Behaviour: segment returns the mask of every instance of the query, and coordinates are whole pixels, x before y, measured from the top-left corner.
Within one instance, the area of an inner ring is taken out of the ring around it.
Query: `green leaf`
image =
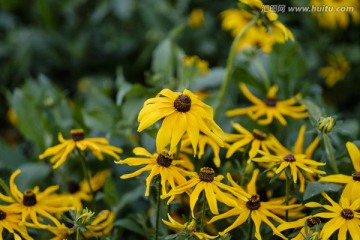
[[[304,193],[303,200],[305,201],[312,197],[313,197],[320,194],[322,192],[338,192],[342,187],[342,186],[337,184],[331,183],[313,182],[307,182],[307,186],[305,191]]]
[[[23,154],[21,152],[18,147],[11,147],[1,140],[0,141],[0,168],[2,169],[6,168],[12,171],[16,170],[22,164],[27,160]]]
[[[18,185],[22,189],[24,189],[33,188],[34,186],[44,182],[44,180],[50,173],[52,169],[49,165],[43,162],[38,162],[36,163],[29,163],[25,164],[20,167],[21,171],[21,173],[17,176],[16,181]]]
[[[138,223],[131,219],[125,218],[118,220],[114,223],[114,225],[122,227],[129,230],[142,236],[146,236],[146,231],[144,231]]]

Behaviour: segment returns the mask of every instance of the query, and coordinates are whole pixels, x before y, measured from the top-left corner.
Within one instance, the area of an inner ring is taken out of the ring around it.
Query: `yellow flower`
[[[251,160],[257,162],[274,163],[277,165],[277,169],[275,170],[275,174],[278,174],[282,172],[286,169],[288,169],[292,177],[294,183],[296,183],[299,176],[300,181],[304,181],[303,171],[314,174],[314,173],[321,174],[325,174],[325,172],[317,169],[317,166],[322,166],[326,164],[324,163],[315,161],[307,158],[305,154],[299,154],[287,153],[289,154],[283,153],[285,154],[272,155],[262,151],[258,152],[264,155],[259,158],[254,158]]]
[[[6,230],[12,234],[15,240],[22,240],[20,239],[32,240],[33,238],[28,235],[27,230],[25,225],[18,224],[21,222],[21,210],[19,209],[13,209],[12,207],[6,206],[1,206],[0,204],[0,239],[2,240],[3,231]]]
[[[281,218],[277,216],[270,211],[282,209],[283,210],[295,208],[299,206],[299,204],[284,206],[284,198],[276,200],[265,201],[261,201],[260,197],[256,191],[256,181],[259,171],[258,169],[255,169],[253,173],[252,177],[246,188],[246,191],[241,188],[231,177],[230,174],[227,174],[227,178],[235,190],[231,193],[241,193],[245,192],[249,196],[245,199],[241,198],[236,198],[237,205],[232,208],[228,211],[212,218],[208,223],[211,223],[218,220],[238,215],[237,219],[227,228],[223,231],[218,233],[221,235],[224,235],[245,222],[250,216],[255,226],[255,237],[258,239],[262,239],[260,233],[260,227],[262,222],[264,222],[272,229],[274,234],[284,239],[287,239],[273,224],[268,218],[272,218],[275,222],[282,223],[286,222]]]
[[[110,232],[113,227],[113,223],[115,218],[115,214],[111,211],[107,210],[103,210],[99,213],[98,213],[91,223],[87,228],[88,228],[89,232],[84,232],[83,234],[86,238],[87,239],[94,236],[100,237],[106,235]]]
[[[196,228],[196,222],[193,218],[191,222],[187,222],[183,224],[181,224],[176,221],[168,214],[168,219],[171,221],[162,220],[164,224],[173,229],[177,231],[185,232],[189,234],[190,236],[194,236],[199,239],[214,239],[218,237],[216,236],[211,236],[207,234],[202,232],[198,232]]]
[[[296,221],[283,223],[278,226],[277,229],[281,232],[285,230],[296,228],[301,228],[298,234],[293,238],[290,239],[294,240],[302,240],[307,239],[306,236],[317,234],[317,237],[320,233],[320,226],[321,222],[319,218],[317,217],[311,216],[307,216],[296,220]]]
[[[51,221],[57,226],[61,226],[60,222],[53,216],[50,214],[61,213],[69,210],[72,205],[70,198],[63,197],[54,193],[60,187],[56,186],[51,186],[47,188],[42,192],[40,192],[38,185],[32,189],[25,190],[24,193],[20,192],[14,181],[15,181],[16,176],[20,174],[20,168],[11,175],[10,180],[10,191],[13,196],[6,196],[0,193],[0,199],[10,204],[8,207],[9,210],[17,211],[21,211],[21,222],[25,223],[28,218],[32,220],[34,227],[46,228],[50,225],[45,225],[39,222],[41,216]]]
[[[360,2],[357,0],[310,0],[310,6],[314,9],[312,13],[316,18],[321,26],[325,28],[334,29],[338,28],[346,29],[349,25],[351,19],[354,24],[360,24]]]
[[[177,145],[185,132],[187,132],[192,144],[195,155],[200,133],[201,132],[211,138],[220,146],[223,146],[223,139],[222,141],[223,132],[213,119],[213,109],[199,100],[197,96],[190,91],[185,89],[182,93],[178,92],[174,92],[168,89],[164,89],[154,98],[148,99],[139,113],[138,120],[140,124],[138,128],[139,133],[159,120],[163,119],[162,124],[157,134],[156,140],[157,152],[160,152],[164,150],[169,143],[170,145],[170,153],[173,154],[176,150]]]
[[[294,40],[293,34],[291,32],[286,26],[277,20],[278,16],[276,13],[270,11],[263,14],[263,18],[267,20],[259,19],[255,25],[249,28],[247,32],[244,35],[238,42],[237,48],[239,51],[248,48],[254,47],[258,48],[265,53],[269,53],[272,51],[272,47],[276,42],[283,43],[289,39]],[[230,31],[233,37],[237,36],[242,30],[253,18],[253,14],[248,12],[244,10],[236,9],[229,9],[224,11],[219,15],[222,19],[222,29]],[[251,3],[247,1],[247,2],[251,7],[255,7],[256,11],[260,11],[264,6],[261,1],[255,1]],[[269,28],[271,29],[269,32]]]
[[[251,144],[251,147],[249,151],[249,160],[255,157],[260,149],[270,154],[270,150],[274,151],[278,151],[280,149],[285,149],[276,138],[271,134],[267,134],[257,129],[255,129],[251,132],[247,130],[239,124],[231,122],[233,128],[239,132],[239,134],[225,134],[225,142],[234,142],[228,149],[226,156],[226,158],[230,158],[234,153],[234,152],[238,150],[243,151],[243,147],[247,145]]]
[[[188,23],[190,27],[194,28],[198,28],[203,26],[204,22],[204,13],[202,9],[196,8],[192,10],[188,18]]]
[[[185,66],[190,67],[194,67],[199,71],[201,75],[205,75],[209,70],[208,62],[199,58],[198,56],[186,56],[183,58],[183,62]],[[198,98],[200,98],[199,95]]]
[[[216,167],[220,167],[221,162],[219,154],[220,154],[220,146],[211,138],[201,133],[200,133],[199,137],[198,146],[197,145],[198,150],[197,154],[197,158],[200,159],[202,158],[205,152],[205,148],[207,144],[208,145],[212,148],[214,156],[213,161]],[[190,145],[191,147],[191,141],[188,135],[189,134],[185,134],[181,142],[181,148],[182,150],[186,150]]]
[[[329,55],[327,59],[329,65],[321,68],[319,73],[321,77],[325,78],[325,83],[328,87],[332,87],[339,81],[344,80],[346,75],[350,70],[350,64],[344,56],[343,54],[338,54],[334,55]]]
[[[319,182],[330,182],[337,183],[346,184],[343,193],[349,196],[349,197],[352,202],[356,200],[356,199],[360,199],[360,190],[359,192],[360,186],[360,152],[358,148],[354,143],[348,142],[347,141],[346,146],[349,154],[355,171],[352,175],[338,174],[326,176],[319,179]]]
[[[51,156],[50,162],[53,164],[54,169],[58,168],[66,159],[69,154],[76,148],[84,152],[88,147],[92,153],[100,160],[104,159],[103,153],[107,154],[113,157],[117,160],[121,159],[117,154],[122,153],[122,149],[114,146],[111,146],[106,138],[85,138],[83,129],[74,129],[70,131],[71,135],[71,139],[65,140],[60,132],[58,138],[61,144],[46,149],[44,153],[40,154],[39,157],[41,159]]]
[[[185,176],[190,173],[176,166],[178,165],[182,165],[184,161],[180,160],[174,159],[174,156],[164,151],[160,153],[156,153],[152,154],[145,149],[140,147],[136,147],[133,151],[135,155],[141,156],[145,156],[143,157],[129,158],[115,162],[118,164],[128,164],[129,166],[133,166],[146,165],[146,166],[130,174],[125,174],[120,177],[124,179],[135,177],[146,171],[151,171],[146,180],[146,189],[145,196],[149,196],[150,187],[151,181],[155,176],[160,174],[161,177],[162,193],[163,194],[167,193],[166,188],[166,181],[170,184],[171,188],[175,188],[175,184],[179,185],[187,181],[186,180]]]
[[[79,209],[83,208],[82,201],[90,201],[92,200],[92,196],[91,191],[88,184],[86,180],[85,179],[79,183],[70,179],[67,183],[68,185],[68,193],[65,193],[61,195],[72,199],[73,204],[75,208],[75,209]],[[100,190],[98,189],[102,188],[107,178],[111,173],[111,171],[109,170],[104,170],[97,173],[92,177],[90,179],[90,184],[93,192]]]
[[[74,231],[72,231],[67,227],[64,224],[58,227],[52,227],[52,226],[47,229],[48,230],[55,235],[49,240],[71,240],[71,233],[72,235]]]
[[[268,92],[265,101],[262,101],[251,93],[244,83],[240,83],[240,88],[246,98],[250,100],[254,105],[249,107],[241,108],[236,109],[227,111],[226,115],[231,117],[238,115],[248,114],[250,118],[257,121],[260,125],[267,125],[271,123],[275,117],[283,125],[287,125],[287,122],[283,116],[289,116],[296,119],[309,117],[304,105],[294,106],[297,102],[296,98],[301,96],[300,95],[286,100],[279,101],[277,98],[277,92],[278,88],[276,85],[271,87]],[[266,116],[266,119],[262,118],[262,116]]]
[[[312,155],[319,143],[319,139],[317,138],[316,138],[308,145],[306,149],[303,149],[304,141],[304,137],[306,129],[306,125],[302,125],[300,128],[296,142],[295,142],[293,151],[288,150],[284,147],[278,149],[277,153],[279,154],[288,155],[288,154],[299,155],[304,154],[307,159],[311,159]],[[305,190],[305,180],[315,181],[315,180],[314,176],[318,174],[317,172],[307,172],[303,175],[301,171],[298,171],[298,175],[300,186],[299,192],[304,192]],[[278,163],[274,162],[270,162],[272,163],[260,163],[260,165],[268,169],[272,168]],[[286,178],[285,172],[283,172],[279,175],[279,179],[285,180]],[[272,177],[274,174],[274,172],[270,171],[268,173],[267,171],[267,176]],[[316,169],[317,167],[318,166],[312,165],[311,167]],[[276,173],[276,167],[274,170]]]
[[[335,231],[339,230],[338,239],[343,240],[350,239],[347,236],[347,232],[349,232],[352,239],[359,239],[360,227],[360,213],[356,211],[358,211],[360,207],[360,198],[356,199],[354,202],[350,202],[350,199],[346,195],[342,194],[339,203],[334,202],[326,193],[322,192],[322,196],[332,205],[326,205],[314,202],[310,202],[304,205],[310,208],[316,208],[321,207],[329,211],[325,212],[321,212],[314,215],[314,217],[317,217],[330,219],[323,227],[320,235],[321,239],[328,239],[332,236]]]
[[[336,124],[336,123],[333,117],[320,117],[319,121],[318,122],[318,130],[323,133],[327,133],[331,132],[333,128]]]
[[[200,171],[199,175],[195,175],[189,180],[181,185],[174,188],[167,194],[160,196],[163,198],[172,197],[168,200],[168,204],[174,199],[175,195],[181,194],[185,192],[190,191],[194,187],[190,195],[190,207],[193,219],[194,217],[194,211],[195,205],[199,198],[200,192],[204,191],[205,197],[210,209],[212,214],[219,214],[217,203],[219,201],[228,205],[232,206],[236,203],[226,195],[223,191],[233,192],[233,188],[220,182],[224,178],[221,174],[215,177],[215,173],[213,169],[208,167],[202,167]],[[247,198],[240,193],[234,193],[238,196],[245,199]]]

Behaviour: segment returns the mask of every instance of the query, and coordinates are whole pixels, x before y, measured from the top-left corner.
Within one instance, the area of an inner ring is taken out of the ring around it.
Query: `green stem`
[[[18,202],[17,200],[12,194],[9,188],[6,184],[2,178],[0,178],[0,185],[4,190],[8,196],[9,196],[13,199],[15,203]]]
[[[221,87],[218,98],[218,104],[215,111],[216,117],[219,113],[219,111],[222,106],[222,105],[230,78],[232,73],[232,68],[234,60],[236,53],[238,41],[243,37],[250,27],[251,27],[256,23],[259,18],[259,15],[255,15],[253,19],[244,27],[234,39],[231,45],[230,52],[227,60],[225,76],[222,84]]]
[[[157,192],[157,197],[156,202],[157,200],[156,207],[156,216],[155,231],[154,240],[157,240],[158,238],[159,227],[160,213],[160,208],[161,198],[160,200],[161,192],[161,179],[158,179]]]
[[[253,224],[252,220],[250,216],[251,216],[251,212],[250,215],[248,218],[249,229],[248,230],[248,240],[251,240],[252,238]]]
[[[289,205],[290,193],[290,184],[291,178],[289,178],[287,174],[285,174],[286,176],[286,187],[285,192],[286,190],[285,195],[285,203],[287,207]],[[288,219],[288,211],[286,208],[285,215],[285,220],[287,223]]]
[[[80,156],[80,160],[82,167],[84,176],[86,180],[92,196],[92,201],[94,201],[94,192],[92,188],[89,175],[90,175],[89,171],[86,165],[86,158],[81,151],[77,148],[76,149],[76,150],[79,156]]]
[[[323,134],[324,141],[326,149],[326,151],[329,157],[333,168],[335,172],[335,174],[339,174],[339,171],[336,163],[335,158],[332,151],[330,142],[327,134]]]
[[[203,199],[202,197],[203,201],[202,206],[201,223],[200,228],[200,232],[204,232],[205,221],[206,209],[206,197],[204,192],[203,195]]]
[[[80,240],[80,230],[81,229],[77,228],[76,233],[76,240]]]

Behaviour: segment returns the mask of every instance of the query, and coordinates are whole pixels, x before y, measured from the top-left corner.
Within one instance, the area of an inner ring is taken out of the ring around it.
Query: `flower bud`
[[[331,132],[336,123],[333,117],[321,117],[319,121],[318,122],[318,129],[323,133],[327,133]]]

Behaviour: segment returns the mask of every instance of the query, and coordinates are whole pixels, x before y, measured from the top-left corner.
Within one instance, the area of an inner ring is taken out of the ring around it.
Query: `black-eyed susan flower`
[[[256,190],[256,181],[259,171],[258,169],[255,169],[253,173],[252,177],[250,181],[246,187],[246,191],[242,188],[231,178],[230,174],[227,174],[227,177],[230,183],[235,190],[232,193],[240,192],[238,193],[246,192],[248,199],[238,198],[236,194],[234,199],[238,205],[233,206],[229,211],[213,217],[209,222],[210,223],[222,219],[229,218],[233,216],[238,216],[234,222],[228,227],[223,231],[218,233],[221,235],[224,235],[245,222],[250,217],[255,226],[255,239],[262,239],[260,233],[260,227],[262,222],[266,223],[273,231],[273,233],[283,239],[287,239],[274,225],[269,219],[270,218],[276,222],[280,223],[284,223],[284,220],[273,213],[271,211],[279,209],[285,210],[295,208],[299,206],[299,204],[285,206],[284,202],[284,198],[276,200],[262,201],[259,195]]]
[[[335,231],[339,230],[338,239],[343,240],[350,239],[346,237],[348,232],[352,239],[359,239],[360,227],[360,213],[358,212],[360,208],[360,197],[353,202],[351,202],[349,196],[342,194],[339,203],[337,203],[330,198],[325,192],[321,192],[322,196],[332,205],[326,205],[314,202],[310,202],[305,204],[306,207],[311,208],[324,208],[329,211],[325,211],[315,214],[314,217],[324,218],[329,220],[323,227],[321,232],[320,239],[329,239],[333,235]]]
[[[340,28],[345,29],[349,26],[350,22],[352,22],[357,25],[360,24],[360,2],[357,0],[310,0],[310,5],[312,8],[312,14],[315,16],[321,27],[332,29]]]
[[[198,200],[201,192],[204,190],[205,198],[209,206],[210,210],[212,214],[219,214],[217,203],[219,201],[227,205],[232,206],[236,203],[224,193],[227,192],[234,192],[234,189],[231,187],[220,182],[224,178],[221,174],[215,177],[215,173],[213,169],[209,167],[204,167],[200,169],[200,173],[192,176],[192,178],[186,182],[174,188],[167,194],[161,196],[161,198],[165,198],[170,197],[167,203],[169,204],[174,198],[176,195],[181,194],[185,192],[191,191],[190,198],[190,207],[193,219],[194,217],[194,210],[196,203]],[[236,192],[237,196],[240,198],[246,199],[246,194],[244,195],[240,192]]]
[[[304,150],[304,145],[306,126],[302,125],[300,128],[297,138],[292,151],[284,147],[278,149],[276,152],[281,155],[303,155],[307,159],[311,159],[314,152],[319,143],[319,139],[315,138]],[[306,171],[298,170],[297,178],[299,179],[300,187],[299,191],[304,193],[305,189],[305,185],[306,179],[311,181],[315,181],[315,177],[320,173],[316,171]],[[276,173],[280,173],[276,167],[273,166],[280,163],[276,161],[272,162],[262,162],[255,160],[253,160],[258,162],[262,166],[268,169],[272,168]],[[285,180],[286,178],[285,172],[283,172],[279,175],[279,179]],[[320,165],[311,165],[311,168],[316,169],[318,166],[325,165],[325,163],[321,163]],[[267,174],[267,176],[272,177],[274,172],[270,171]],[[311,163],[306,163],[309,164]]]
[[[283,125],[287,125],[287,121],[285,120],[284,116],[288,116],[297,119],[304,118],[308,117],[308,113],[304,105],[300,105],[296,106],[297,100],[295,99],[300,97],[300,94],[292,98],[281,101],[277,99],[277,95],[278,87],[275,85],[270,88],[267,94],[265,101],[261,100],[251,93],[247,87],[244,83],[240,83],[240,88],[243,93],[247,99],[255,105],[249,107],[239,108],[232,110],[227,111],[227,116],[231,117],[233,116],[246,114],[252,119],[257,121],[261,125],[267,125],[273,122],[274,118],[278,120]],[[264,116],[266,118],[261,118]]]
[[[228,143],[233,143],[229,147],[225,158],[229,158],[237,151],[244,151],[243,147],[251,144],[249,152],[249,159],[254,158],[257,154],[259,149],[265,152],[270,153],[270,151],[283,151],[284,147],[280,143],[272,134],[267,134],[257,129],[255,129],[251,132],[246,129],[238,123],[232,123],[233,128],[240,134],[225,134],[225,141]]]
[[[7,206],[9,210],[17,211],[21,211],[21,221],[23,224],[28,222],[26,220],[31,219],[34,227],[42,228],[46,228],[50,225],[45,225],[39,222],[45,218],[49,220],[57,226],[61,226],[59,220],[55,218],[52,214],[62,213],[69,210],[72,205],[71,199],[55,194],[55,192],[60,187],[56,186],[51,186],[47,188],[42,192],[40,190],[38,186],[37,186],[32,189],[26,189],[23,193],[19,191],[18,187],[16,186],[15,181],[16,176],[20,174],[20,168],[11,175],[10,180],[10,191],[12,196],[7,196],[0,193],[0,199],[11,204]]]
[[[320,228],[321,220],[317,217],[311,216],[307,216],[292,222],[288,222],[280,224],[277,228],[280,232],[290,229],[295,229],[300,228],[299,232],[298,233],[295,237],[291,238],[291,240],[302,240],[307,239],[311,236],[315,236],[319,237],[320,233]]]
[[[114,146],[110,145],[106,138],[85,138],[84,134],[84,130],[80,129],[74,129],[70,131],[71,139],[64,139],[61,133],[58,134],[58,139],[61,143],[57,145],[46,149],[44,153],[40,154],[39,157],[41,159],[51,156],[50,162],[53,164],[54,169],[58,168],[66,160],[68,155],[76,148],[83,152],[88,149],[100,160],[104,159],[103,153],[109,155],[113,157],[117,160],[121,159],[118,154],[122,153],[122,149]]]
[[[88,227],[88,231],[83,233],[86,239],[95,236],[99,237],[107,235],[111,230],[112,230],[115,217],[115,215],[112,211],[106,210],[102,210],[102,211],[98,213],[94,219],[93,219]]]
[[[198,149],[197,155],[196,155],[198,159],[202,158],[205,152],[206,146],[209,145],[213,151],[213,155],[214,155],[213,161],[216,167],[220,167],[221,161],[219,154],[220,154],[220,146],[211,138],[204,134],[200,133],[197,147]],[[191,141],[188,135],[186,134],[185,134],[181,142],[181,149],[185,151],[190,145],[191,147]],[[193,152],[191,148],[189,152]]]
[[[350,64],[347,60],[343,54],[336,54],[334,55],[330,55],[327,57],[327,61],[329,65],[321,68],[319,73],[321,77],[325,78],[325,83],[328,87],[332,87],[339,81],[344,80],[346,75],[350,70]]]
[[[195,155],[196,153],[200,132],[210,137],[220,146],[224,145],[222,138],[223,132],[213,119],[213,109],[198,99],[198,97],[190,91],[185,89],[183,92],[174,92],[168,89],[163,89],[155,98],[151,98],[145,101],[144,105],[138,116],[139,125],[138,129],[139,133],[159,120],[163,119],[162,124],[157,134],[156,141],[157,152],[162,152],[170,143],[170,153],[173,154],[176,150],[178,144],[185,133],[188,134],[192,144]]]
[[[180,223],[175,220],[168,214],[168,217],[169,221],[163,220],[162,220],[164,224],[168,226],[169,228],[173,229],[181,234],[181,236],[185,236],[189,237],[185,239],[190,239],[190,238],[195,236],[198,239],[214,239],[218,237],[216,236],[212,236],[202,232],[199,232],[197,228],[195,219],[192,219],[191,222],[187,222],[183,224]]]
[[[146,180],[146,189],[145,196],[149,196],[150,189],[150,185],[152,180],[156,175],[160,175],[161,177],[162,194],[167,193],[166,187],[168,182],[172,189],[177,185],[183,184],[187,181],[185,177],[190,173],[176,165],[183,165],[183,160],[174,159],[174,155],[168,153],[164,151],[163,152],[151,154],[145,149],[141,147],[136,147],[133,151],[134,154],[143,157],[128,158],[124,160],[120,160],[114,163],[121,164],[127,164],[130,166],[134,166],[147,165],[143,167],[132,173],[122,175],[121,178],[124,179],[135,177],[145,172],[150,172]]]
[[[78,182],[73,180],[69,180],[67,183],[68,187],[68,192],[61,195],[72,199],[73,204],[75,208],[75,209],[79,209],[83,208],[82,201],[90,201],[93,199],[92,192],[98,191],[100,189],[104,186],[105,181],[107,178],[111,173],[110,169],[105,169],[107,170],[100,171],[90,178],[90,182],[91,188],[90,190],[89,185],[86,179],[82,180],[79,184]]]
[[[23,224],[19,224],[21,221],[21,209],[15,209],[10,206],[1,206],[0,204],[0,240],[4,239],[2,237],[4,230],[10,232],[13,236],[15,240],[19,240],[23,239],[28,240],[32,240],[33,238],[28,235],[27,229],[25,225]]]
[[[352,175],[338,174],[321,177],[319,180],[321,182],[329,182],[336,183],[345,184],[345,189],[344,187],[343,193],[348,196],[349,196],[351,201],[355,201],[356,199],[360,199],[360,190],[359,192],[360,186],[360,153],[359,149],[354,143],[348,142],[347,141],[346,146],[349,154],[355,171]]]

